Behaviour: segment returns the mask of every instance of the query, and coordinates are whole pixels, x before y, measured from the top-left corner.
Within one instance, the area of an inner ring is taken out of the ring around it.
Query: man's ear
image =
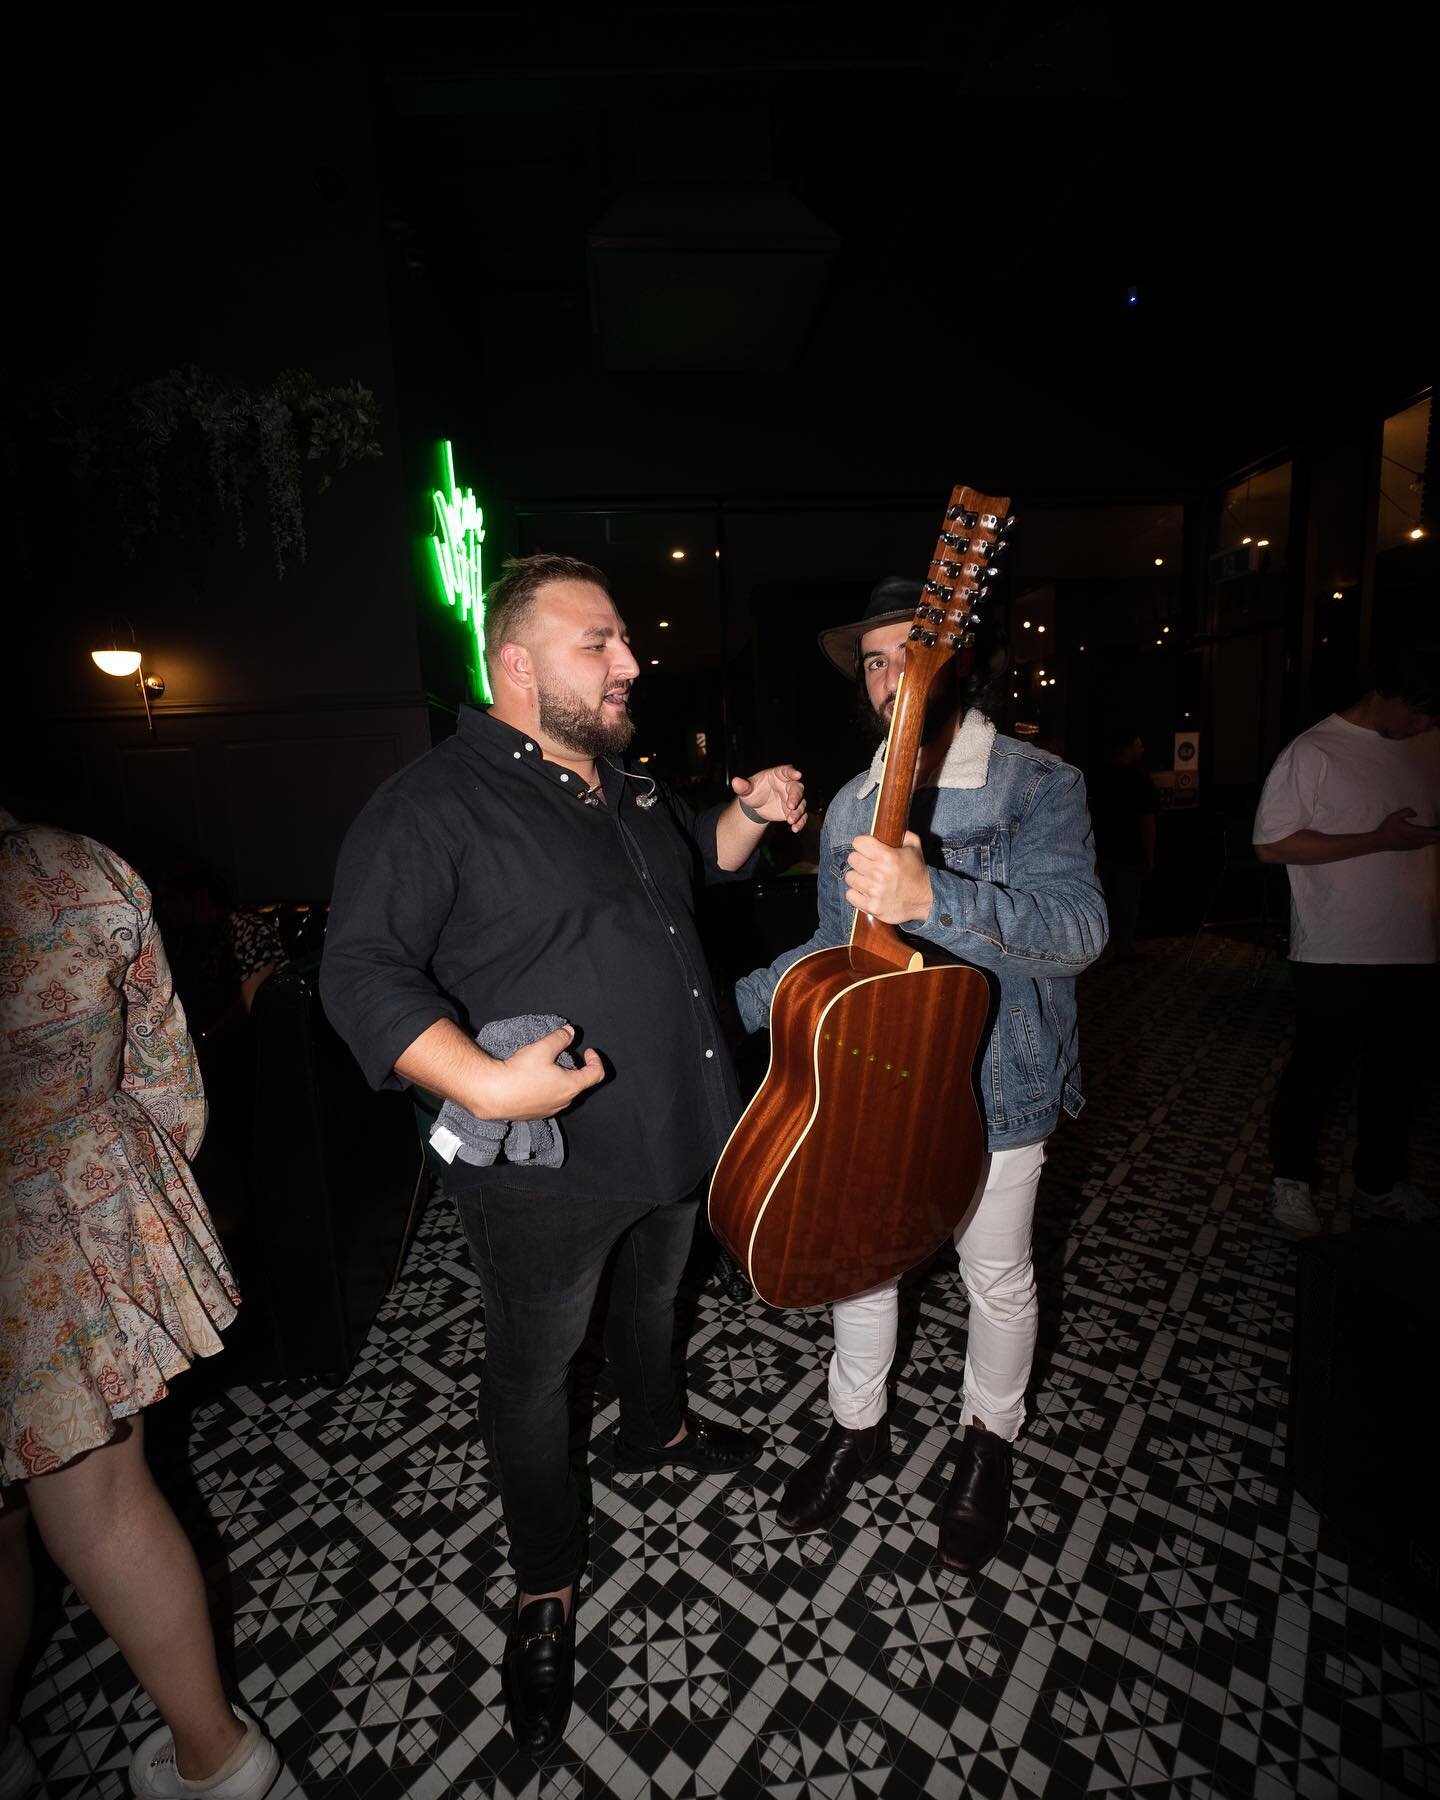
[[[514,642],[507,642],[501,646],[498,652],[498,662],[511,686],[522,689],[532,688],[535,684],[534,667],[530,652],[524,645]]]

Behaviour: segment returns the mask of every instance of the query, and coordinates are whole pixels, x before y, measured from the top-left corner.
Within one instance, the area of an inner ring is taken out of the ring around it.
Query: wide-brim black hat
[[[921,581],[890,575],[878,583],[870,594],[864,614],[859,621],[827,628],[819,634],[818,643],[825,656],[846,678],[853,678],[857,671],[858,647],[860,639],[869,631],[881,625],[913,619],[924,590]]]

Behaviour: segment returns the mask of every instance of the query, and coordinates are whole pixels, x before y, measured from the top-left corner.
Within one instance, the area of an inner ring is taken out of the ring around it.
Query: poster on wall
[[[1195,732],[1175,732],[1171,770],[1155,772],[1152,777],[1161,810],[1167,811],[1195,807],[1198,803],[1199,734]]]

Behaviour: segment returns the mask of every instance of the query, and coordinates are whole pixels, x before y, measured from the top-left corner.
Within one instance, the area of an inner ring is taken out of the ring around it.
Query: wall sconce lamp
[[[91,650],[91,659],[104,673],[121,679],[134,676],[144,706],[148,729],[153,733],[154,727],[151,698],[160,699],[166,690],[163,677],[153,673],[141,673],[142,656],[138,648],[121,649],[115,646],[112,639],[112,645],[108,648]]]

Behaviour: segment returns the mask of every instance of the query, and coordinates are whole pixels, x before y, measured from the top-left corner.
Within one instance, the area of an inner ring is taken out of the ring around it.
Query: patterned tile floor
[[[1187,967],[1184,944],[1150,944],[1144,963],[1087,976],[1083,1002],[1090,1108],[1052,1142],[1036,1230],[1045,1312],[1032,1418],[1017,1463],[1017,1518],[1002,1555],[973,1584],[931,1567],[932,1520],[948,1479],[966,1316],[952,1257],[914,1292],[914,1335],[894,1397],[898,1473],[871,1480],[830,1535],[795,1541],[773,1523],[774,1498],[824,1429],[828,1320],[698,1294],[688,1361],[694,1403],[763,1430],[771,1447],[756,1471],[731,1481],[617,1476],[604,1455],[614,1398],[598,1363],[578,1382],[593,1511],[592,1565],[583,1593],[576,1704],[565,1745],[539,1768],[513,1755],[503,1731],[497,1665],[511,1590],[496,1496],[471,1422],[485,1336],[476,1285],[450,1208],[433,1200],[403,1279],[344,1388],[214,1389],[189,1411],[186,1517],[201,1544],[239,1691],[278,1737],[288,1769],[278,1793],[327,1800],[743,1796],[1324,1795],[1440,1794],[1440,1639],[1375,1578],[1362,1574],[1284,1479],[1282,1438],[1295,1252],[1264,1220],[1263,1126],[1288,1027],[1284,970],[1270,964],[1252,989],[1245,948],[1210,940]],[[110,1800],[150,1708],[86,1610],[55,1586],[23,1712],[51,1800]],[[1343,1115],[1327,1139],[1333,1224],[1352,1224]],[[1421,1173],[1433,1183],[1438,1159],[1434,1114],[1422,1123]]]

